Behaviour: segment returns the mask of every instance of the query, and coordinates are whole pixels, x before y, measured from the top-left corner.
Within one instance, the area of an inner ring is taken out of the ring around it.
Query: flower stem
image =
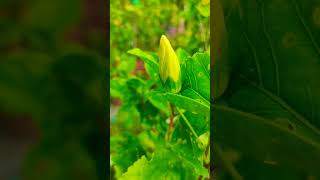
[[[198,135],[197,134],[193,128],[188,120],[184,115],[178,107],[177,110],[181,116],[182,118],[190,129],[194,136],[198,139]]]

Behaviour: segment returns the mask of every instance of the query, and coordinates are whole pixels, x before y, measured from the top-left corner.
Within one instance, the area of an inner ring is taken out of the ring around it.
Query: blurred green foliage
[[[101,7],[97,2],[72,0],[67,1],[61,0],[31,0],[21,1],[3,0],[1,4],[0,28],[1,34],[0,47],[0,111],[7,114],[11,114],[18,117],[26,115],[32,119],[35,127],[39,128],[40,136],[28,154],[23,165],[21,175],[22,179],[104,179],[106,175],[106,149],[104,145],[107,125],[106,117],[107,107],[106,103],[108,70],[108,51],[105,37],[106,31],[104,24],[104,14],[106,9]],[[95,16],[88,14],[88,12],[96,12]],[[12,123],[20,124],[19,119]]]
[[[193,54],[199,51],[209,50],[210,46],[210,32],[209,13],[200,13],[202,12],[209,11],[209,1],[201,0],[175,0],[177,1],[159,0],[139,1],[139,5],[136,5],[132,2],[128,0],[121,0],[117,1],[111,2],[110,7],[111,8],[110,15],[110,34],[111,36],[110,41],[111,47],[110,51],[111,61],[111,77],[123,74],[125,76],[134,69],[136,61],[135,61],[134,57],[130,56],[125,52],[133,48],[139,48],[149,51],[158,52],[159,38],[162,34],[166,34],[172,40],[171,43],[174,48],[178,46]],[[121,59],[127,59],[124,61]]]
[[[173,1],[165,0],[122,0],[111,2],[110,32],[111,36],[110,61],[110,94],[111,120],[110,135],[111,179],[189,179],[208,178],[208,155],[210,98],[210,29],[209,25],[210,13],[210,2],[205,0],[177,0]],[[175,94],[165,91],[159,78],[158,56],[159,44],[161,35],[166,35],[170,41],[180,61],[183,82],[181,92]],[[170,119],[175,123],[171,129]],[[169,103],[173,105],[171,109]]]

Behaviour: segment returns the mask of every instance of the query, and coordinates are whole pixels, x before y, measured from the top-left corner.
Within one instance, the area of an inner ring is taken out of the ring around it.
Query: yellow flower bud
[[[166,37],[165,35],[162,35],[160,40],[159,59],[159,67],[160,77],[166,88],[170,91],[174,93],[178,93],[180,91],[181,87],[181,75],[180,64],[178,58],[169,41]]]

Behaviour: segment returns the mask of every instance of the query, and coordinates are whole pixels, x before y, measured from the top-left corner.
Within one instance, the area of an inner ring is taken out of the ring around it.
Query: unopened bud
[[[159,69],[161,81],[162,81],[164,85],[170,92],[177,93],[181,90],[181,75],[180,64],[178,58],[169,41],[166,37],[165,35],[162,35],[160,40],[159,59]]]

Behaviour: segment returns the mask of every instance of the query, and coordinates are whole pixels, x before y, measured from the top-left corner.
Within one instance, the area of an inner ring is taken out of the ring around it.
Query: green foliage
[[[131,167],[128,170],[120,179],[137,179],[135,180],[144,179],[168,179],[172,180],[187,179],[197,179],[197,176],[200,175],[207,176],[207,170],[203,169],[201,164],[194,164],[196,159],[189,160],[179,154],[182,152],[177,152],[173,150],[169,150],[169,148],[157,150],[149,162],[144,156],[139,160]]]
[[[210,78],[209,31],[209,1],[180,1],[176,3],[169,1],[147,0],[149,1],[112,1],[111,7],[111,111],[115,111],[111,124],[111,168],[112,174],[110,179],[167,179],[175,180],[186,179],[196,179],[209,177],[208,163],[209,153],[209,144],[210,82]],[[174,49],[180,63],[182,88],[178,93],[168,92],[160,78],[158,53],[160,38],[163,33],[167,36]]]
[[[39,180],[44,179],[52,180],[59,179],[67,180],[68,179],[97,179],[96,164],[81,144],[80,144],[71,141],[64,144],[54,144],[44,143],[37,146],[31,151],[25,161],[24,173],[24,177],[27,179]],[[77,151],[75,152],[75,148]]]
[[[86,20],[80,16],[84,1],[42,0],[10,1],[1,1],[1,10],[0,27],[2,32],[0,45],[1,49],[0,76],[0,112],[17,118],[9,122],[18,125],[27,135],[13,144],[30,140],[33,146],[28,146],[27,153],[22,153],[26,156],[22,167],[19,167],[19,177],[11,177],[7,179],[31,179],[105,179],[105,173],[105,128],[106,104],[105,99],[106,93],[108,65],[106,43],[104,39],[105,30],[98,29],[95,24],[86,30],[80,29]],[[19,129],[9,129],[9,131],[20,135]],[[40,134],[35,139],[31,139],[28,134]],[[28,131],[28,128],[22,127],[21,123],[35,128]],[[23,121],[27,118],[32,120],[30,125]],[[25,152],[26,149],[19,149],[18,152]]]
[[[153,85],[160,85],[153,89],[148,86],[140,86],[136,83],[134,88],[129,88],[128,82],[130,79],[119,88],[116,82],[111,84],[111,91],[120,91],[118,94],[123,103],[119,112],[118,110],[118,116],[124,113],[132,113],[129,111],[121,111],[124,109],[135,108],[140,114],[133,120],[133,114],[123,119],[118,119],[110,128],[120,128],[114,130],[118,134],[112,134],[111,139],[111,144],[112,150],[111,157],[114,164],[114,168],[120,172],[124,173],[120,178],[156,179],[156,177],[167,179],[197,179],[199,176],[208,177],[208,170],[203,166],[205,155],[204,153],[207,147],[203,148],[198,141],[199,135],[209,132],[209,117],[210,107],[209,98],[200,94],[210,95],[210,89],[208,69],[203,67],[201,62],[207,62],[205,67],[209,67],[210,57],[207,53],[196,53],[194,56],[185,58],[186,68],[191,75],[200,74],[199,78],[205,78],[205,83],[195,83],[197,79],[188,78],[184,85],[181,93],[177,94],[166,92],[159,82],[160,78],[152,79]],[[142,58],[146,62],[155,66],[154,70],[158,73],[158,63],[152,60],[159,60],[154,54],[135,49],[134,51],[128,51]],[[173,132],[166,120],[169,116],[174,116],[175,122],[175,128]],[[125,134],[138,141],[127,141],[122,143],[121,137],[125,137]],[[171,115],[169,102],[176,106],[176,114]],[[146,136],[140,139],[135,137],[145,133]],[[203,91],[199,92],[197,91],[200,86]],[[137,161],[134,164],[131,157]],[[147,139],[148,143],[142,142]],[[143,151],[139,150],[142,145]],[[195,84],[197,88],[192,89]],[[114,81],[120,82],[116,78]],[[138,160],[141,156],[143,159]],[[135,100],[132,100],[133,96]]]
[[[247,179],[316,179],[320,177],[317,165],[320,159],[319,102],[320,104],[319,87],[320,81],[319,50],[318,45],[320,41],[318,27],[319,5],[318,1],[286,0],[279,1],[249,0],[230,1],[222,0],[224,15],[219,18],[216,23],[225,22],[226,32],[228,39],[228,47],[221,41],[215,42],[222,51],[228,50],[229,55],[228,59],[221,58],[225,61],[230,61],[228,69],[232,69],[231,78],[223,95],[215,99],[213,107],[214,122],[212,128],[214,140],[213,151],[216,155],[213,161],[217,169],[218,179],[240,178]]]

